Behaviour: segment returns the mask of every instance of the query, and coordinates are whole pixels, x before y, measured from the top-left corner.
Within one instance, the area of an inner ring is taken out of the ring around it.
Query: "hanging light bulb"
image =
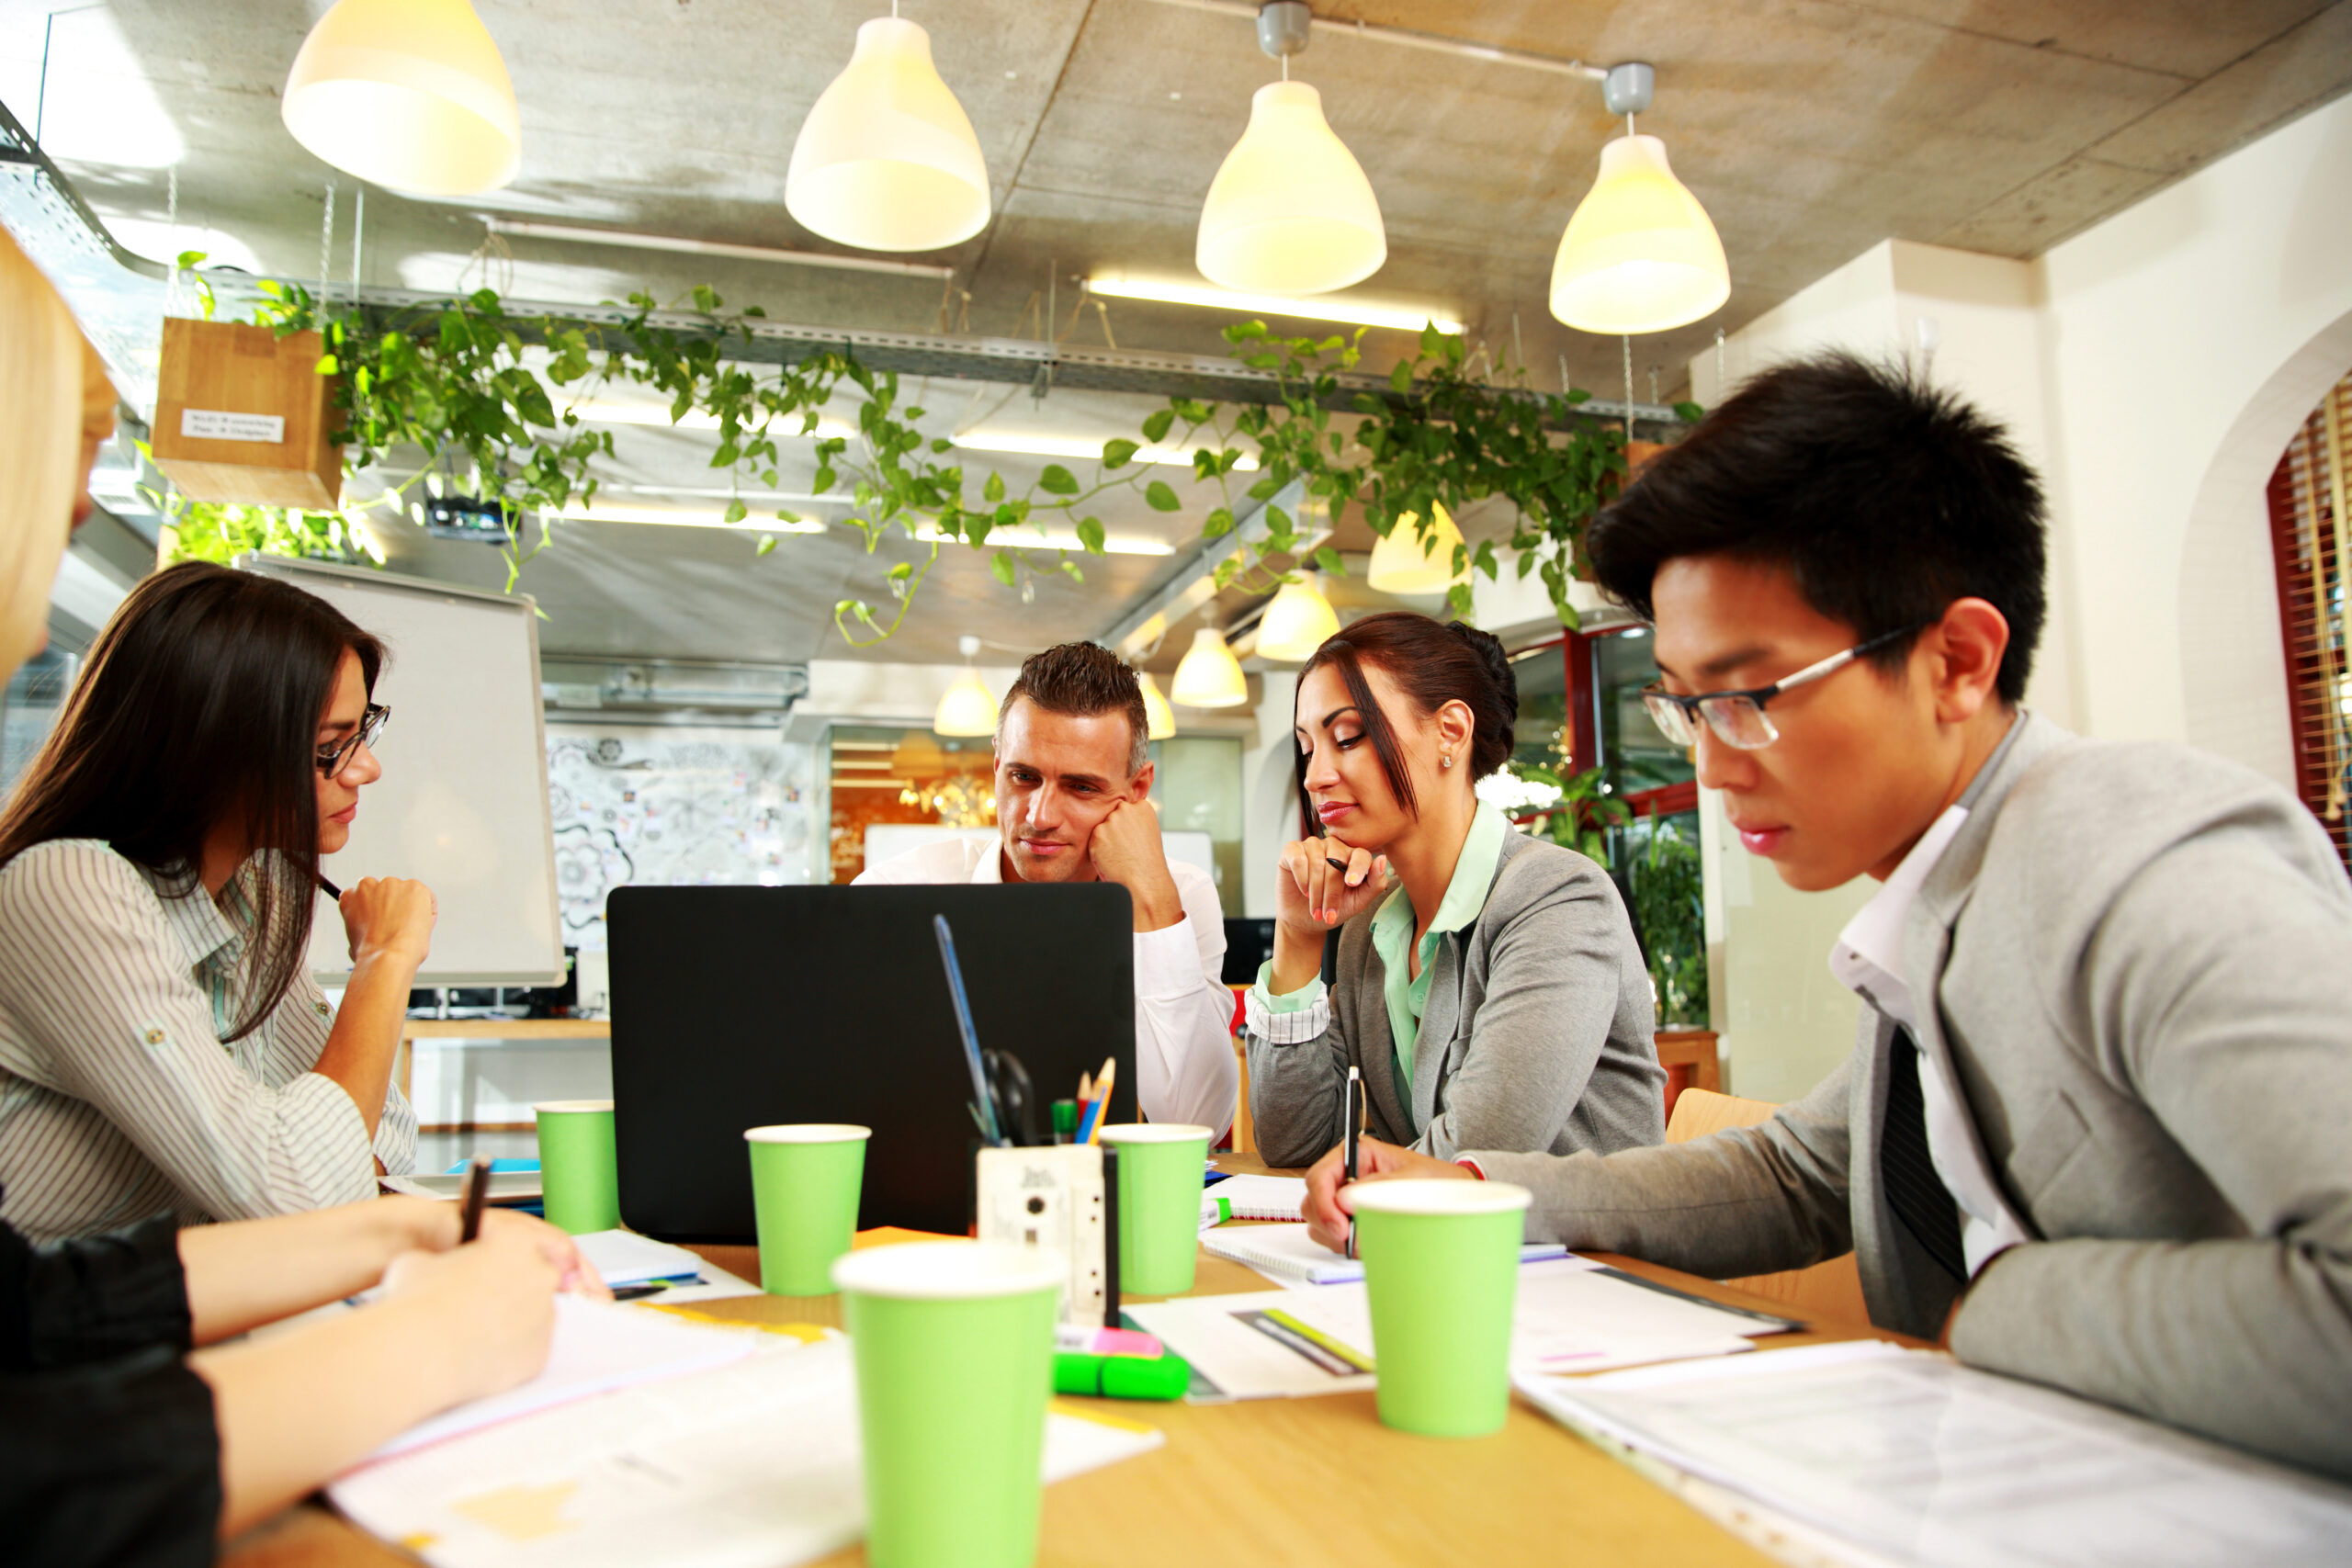
[[[1306,662],[1325,641],[1340,631],[1339,619],[1312,572],[1297,581],[1284,584],[1276,593],[1261,622],[1255,651],[1264,659],[1283,662]]]
[[[1457,579],[1453,564],[1456,551],[1465,541],[1443,503],[1432,503],[1432,526],[1426,542],[1419,530],[1419,514],[1408,513],[1396,519],[1388,535],[1376,542],[1367,570],[1367,584],[1377,592],[1403,595],[1442,592]]]
[[[938,735],[953,737],[993,736],[998,719],[997,701],[971,665],[982,644],[978,637],[965,636],[959,639],[959,649],[966,662],[966,668],[942,696],[934,712],[932,728]]]
[[[1140,671],[1138,680],[1147,713],[1147,739],[1156,740],[1172,738],[1176,732],[1176,722],[1170,704],[1159,689],[1154,676],[1149,671]]]
[[[860,27],[853,59],[816,101],[796,140],[785,186],[786,208],[797,221],[825,239],[863,249],[899,252],[933,250],[956,244],[979,232],[990,217],[991,200],[985,161],[967,116],[933,65],[928,34],[920,25],[893,17],[870,19]]]
[[[508,185],[520,168],[520,128],[514,89],[496,45],[467,0],[340,0],[310,31],[296,57],[280,98],[283,122],[300,143],[326,163],[364,180],[415,195],[445,197],[476,194]]]
[[[1205,626],[1195,632],[1193,645],[1181,660],[1170,692],[1174,703],[1192,707],[1214,708],[1238,705],[1248,702],[1246,678],[1219,629]]]
[[[1549,306],[1555,317],[1578,331],[1612,335],[1659,332],[1688,324],[1719,310],[1730,294],[1727,263],[1719,237],[1701,203],[1673,175],[1660,139],[1632,133],[1631,115],[1648,107],[1653,76],[1647,65],[1627,64],[1612,68],[1604,83],[1604,98],[1611,111],[1628,116],[1628,134],[1602,147],[1599,179],[1572,215],[1558,246],[1550,285]]]
[[[1203,207],[1196,243],[1196,264],[1204,276],[1227,289],[1281,295],[1315,295],[1357,283],[1380,268],[1386,256],[1385,231],[1376,198],[1359,163],[1329,127],[1317,89],[1288,79],[1287,57],[1305,48],[1312,15],[1302,0],[1274,0],[1261,6],[1257,28],[1262,51],[1284,61],[1284,80],[1261,86],[1253,96],[1250,123],[1217,171]]]

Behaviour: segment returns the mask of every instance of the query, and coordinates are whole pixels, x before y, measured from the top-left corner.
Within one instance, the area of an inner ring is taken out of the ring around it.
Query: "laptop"
[[[662,1240],[750,1244],[756,1234],[744,1130],[771,1123],[847,1122],[870,1126],[859,1224],[966,1235],[972,1220],[973,1090],[931,919],[944,914],[954,934],[979,1045],[1017,1055],[1033,1081],[1038,1131],[1050,1129],[1050,1101],[1074,1097],[1080,1072],[1099,1074],[1106,1056],[1118,1063],[1110,1122],[1136,1120],[1132,903],[1123,886],[1089,885],[831,886],[627,886],[607,898],[612,1058],[620,1215],[628,1227]]]

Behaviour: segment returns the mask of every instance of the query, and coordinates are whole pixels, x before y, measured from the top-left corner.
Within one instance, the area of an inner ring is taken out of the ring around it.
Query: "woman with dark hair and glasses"
[[[1286,846],[1278,864],[1275,951],[1246,998],[1252,1112],[1259,1150],[1271,1165],[1307,1165],[1340,1142],[1343,1079],[1359,1068],[1372,1137],[1449,1160],[1462,1148],[1606,1152],[1662,1142],[1664,1075],[1655,1056],[1651,986],[1621,899],[1603,867],[1574,851],[1520,834],[1473,787],[1510,758],[1517,709],[1516,679],[1497,638],[1464,625],[1398,612],[1365,617],[1323,643],[1301,672],[1295,705],[1302,811],[1322,832]],[[1326,944],[1339,931],[1336,980],[1324,985]]]
[[[322,857],[344,846],[364,786],[381,774],[370,747],[388,716],[369,696],[384,658],[380,644],[321,599],[266,576],[190,562],[158,572],[136,586],[99,637],[58,724],[0,817],[0,1217],[36,1241],[109,1230],[164,1211],[190,1223],[300,1212],[373,1196],[378,1172],[409,1169],[416,1119],[390,1078],[410,985],[426,953],[435,911],[432,893],[416,882],[361,880],[338,900],[355,965],[340,1012],[331,1009],[305,968]]]

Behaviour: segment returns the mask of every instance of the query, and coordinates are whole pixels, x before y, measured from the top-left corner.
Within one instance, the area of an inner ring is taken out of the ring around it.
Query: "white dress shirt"
[[[1170,861],[1169,866],[1185,917],[1169,928],[1133,935],[1136,998],[1136,1093],[1144,1115],[1152,1122],[1204,1124],[1219,1136],[1232,1125],[1238,1085],[1238,1066],[1231,1034],[1233,995],[1221,979],[1225,941],[1220,902],[1209,874],[1187,863]],[[911,849],[859,874],[854,885],[1002,884],[1002,853],[997,841],[943,840]]]
[[[245,934],[200,887],[170,898],[145,872],[98,840],[40,842],[0,869],[0,1174],[6,1222],[36,1242],[116,1229],[167,1210],[186,1223],[251,1218],[357,1201],[376,1195],[376,1158],[392,1174],[412,1167],[417,1120],[395,1084],[389,1087],[374,1139],[342,1084],[313,1071],[332,1027],[333,1011],[305,967],[259,1027],[232,1043],[221,1040],[245,1010]],[[259,863],[251,862],[223,891],[233,909],[250,909],[241,895]]]
[[[1918,1044],[1919,1076],[1925,1127],[1932,1163],[1960,1212],[1963,1253],[1971,1279],[2001,1250],[2030,1239],[2030,1233],[2000,1189],[1968,1112],[1939,1028],[1931,1043],[1917,1029],[1917,1003],[1902,974],[1903,929],[1910,908],[1923,884],[1968,817],[1967,808],[1956,805],[1948,808],[1921,838],[1875,895],[1845,927],[1830,956],[1830,969],[1838,981],[1910,1032]]]

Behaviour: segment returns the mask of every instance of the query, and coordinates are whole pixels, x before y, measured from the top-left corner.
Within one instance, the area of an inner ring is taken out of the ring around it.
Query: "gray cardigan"
[[[1464,1147],[1608,1152],[1662,1142],[1664,1075],[1654,1050],[1652,990],[1618,892],[1600,866],[1578,852],[1515,832],[1507,834],[1483,908],[1470,926],[1443,937],[1435,953],[1415,1055],[1409,1109],[1397,1099],[1383,964],[1370,939],[1376,904],[1342,927],[1325,1028],[1295,1043],[1276,1043],[1252,1028],[1248,1040],[1251,1110],[1260,1155],[1273,1167],[1308,1164],[1340,1142],[1343,1082],[1350,1064],[1363,1068],[1371,1136],[1448,1159]]]
[[[1952,1324],[1951,1346],[1963,1361],[2053,1385],[2344,1477],[2352,1477],[2352,888],[2327,837],[2296,799],[2244,768],[2175,744],[2093,742],[2026,715],[1987,766],[1968,818],[1922,886],[1905,924],[1903,961],[1912,996],[1936,999],[1919,1021],[1923,1051],[1938,1032],[1950,1050],[1981,1148],[2030,1235],[1976,1275]],[[1478,1155],[1487,1175],[1534,1189],[1530,1236],[1643,1257],[1714,1278],[1792,1269],[1853,1250],[1873,1321],[1928,1337],[1938,1334],[1956,1291],[1891,1213],[1878,1171],[1891,1025],[1865,1005],[1855,1054],[1811,1093],[1758,1127],[1603,1159]]]

